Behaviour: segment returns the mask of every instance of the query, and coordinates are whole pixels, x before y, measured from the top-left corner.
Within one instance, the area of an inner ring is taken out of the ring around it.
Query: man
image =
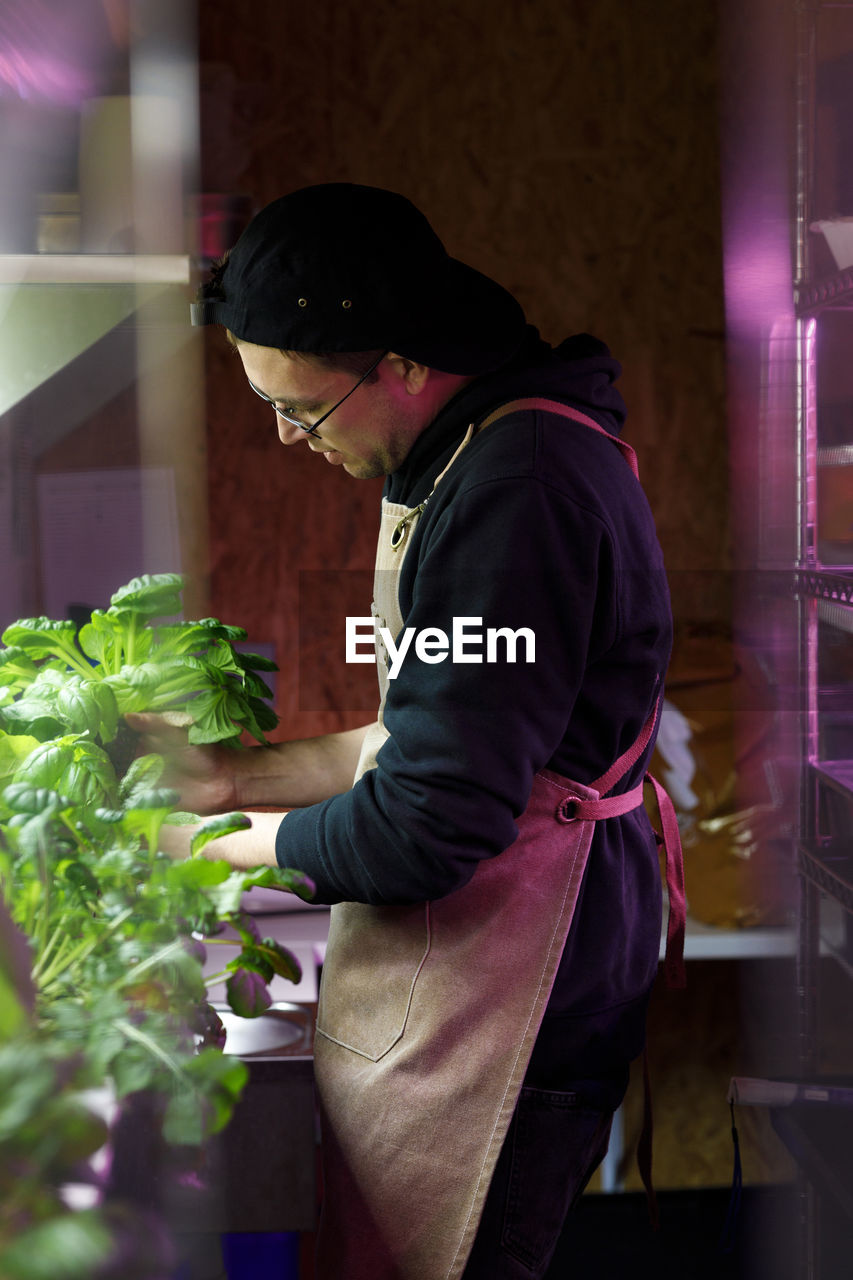
[[[316,1072],[323,1123],[325,1194],[318,1250],[318,1273],[328,1280],[496,1280],[544,1275],[568,1210],[606,1152],[611,1117],[626,1088],[629,1061],[642,1050],[647,999],[658,961],[661,902],[657,845],[641,801],[642,778],[653,744],[671,635],[667,586],[653,522],[619,433],[625,408],[614,384],[619,368],[601,342],[582,334],[551,350],[500,285],[450,257],[424,217],[401,195],[362,186],[331,184],[292,192],[260,212],[205,287],[194,320],[224,325],[254,391],[271,404],[283,444],[304,444],[356,478],[386,476],[373,606],[382,701],[376,723],[363,729],[229,756],[187,751],[183,759],[184,802],[203,811],[274,804],[289,812],[256,814],[253,829],[223,838],[209,851],[241,865],[265,862],[304,869],[317,884],[317,901],[334,904],[317,1027]]]

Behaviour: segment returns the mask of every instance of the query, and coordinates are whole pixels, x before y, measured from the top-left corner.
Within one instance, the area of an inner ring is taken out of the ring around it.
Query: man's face
[[[358,478],[374,478],[396,471],[427,422],[423,416],[424,406],[407,385],[404,362],[390,354],[377,365],[377,380],[363,382],[322,424],[317,435],[310,434],[276,414],[279,437],[285,446],[305,442],[312,451],[324,454],[329,464],[343,466],[347,473]],[[241,342],[236,346],[249,382],[275,406],[310,426],[352,390],[358,375],[324,368],[298,356],[286,355],[277,349]]]

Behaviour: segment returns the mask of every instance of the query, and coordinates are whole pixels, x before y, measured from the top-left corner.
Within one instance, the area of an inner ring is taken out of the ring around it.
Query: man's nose
[[[277,414],[277,426],[279,438],[282,444],[287,445],[291,445],[296,443],[301,440],[306,438],[306,433],[299,427],[289,422]]]

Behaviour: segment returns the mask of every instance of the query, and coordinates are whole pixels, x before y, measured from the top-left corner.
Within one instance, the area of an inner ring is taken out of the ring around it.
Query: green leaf
[[[62,720],[62,732],[87,733],[94,737],[98,735],[101,727],[102,717],[100,701],[96,693],[97,686],[93,683],[85,681],[79,676],[68,676],[63,687],[56,692],[55,707]],[[105,696],[112,700],[113,723],[117,723],[118,713],[113,692],[108,686],[104,686]]]
[[[40,786],[56,791],[60,791],[59,782],[73,762],[73,747],[77,740],[77,735],[69,735],[58,739],[41,744],[29,753],[19,765],[15,775],[21,780],[35,786]]]
[[[119,726],[120,715],[116,699],[112,689],[103,679],[91,683],[91,687],[99,715],[98,733],[103,743],[111,742],[115,737]]]
[[[285,947],[272,938],[264,937],[256,948],[270,966],[274,973],[287,979],[292,982],[297,983],[301,980],[302,974],[301,966],[297,958]]]
[[[259,727],[265,732],[270,732],[278,726],[279,718],[275,712],[261,699],[255,696],[250,696],[248,700],[250,708]]]
[[[57,1089],[56,1070],[42,1049],[32,1042],[13,1042],[0,1047],[0,1144],[7,1142],[26,1127],[30,1120],[41,1112]]]
[[[200,619],[198,625],[207,629],[212,637],[224,639],[233,644],[245,641],[247,637],[247,631],[240,627],[223,623],[215,618]]]
[[[117,797],[118,781],[109,758],[103,750],[93,743],[81,740],[75,743],[73,749],[73,760],[65,774],[66,782],[61,788],[62,793],[72,796],[81,796],[84,804],[111,802]]]
[[[111,825],[118,825],[122,823],[125,817],[125,809],[113,809],[98,807],[94,809],[94,815],[97,821]]]
[[[28,754],[15,771],[14,779],[57,791],[72,804],[112,807],[117,791],[117,778],[108,757],[97,745],[75,735],[67,735],[39,745]]]
[[[214,906],[220,917],[224,918],[238,911],[241,906],[244,889],[244,873],[233,871],[227,863],[219,864],[225,866],[230,873],[221,884],[210,888],[207,893],[208,898]]]
[[[237,662],[245,671],[264,671],[271,672],[278,671],[279,667],[273,660],[261,655],[252,652],[237,650],[234,655]]]
[[[36,676],[38,669],[25,650],[16,646],[0,650],[0,684],[9,685],[17,689],[26,688]]]
[[[241,1017],[256,1017],[263,1013],[272,1003],[266,982],[258,973],[240,967],[230,976],[226,983],[226,991],[227,1001],[231,1009]]]
[[[153,637],[158,652],[166,657],[189,655],[204,651],[215,637],[199,623],[162,624],[153,629]]]
[[[171,810],[179,798],[179,792],[171,788],[157,788],[141,789],[135,791],[133,797],[133,809],[153,811]]]
[[[180,614],[182,606],[181,595],[183,580],[181,575],[174,573],[142,575],[117,590],[110,598],[110,611],[117,615],[136,613],[142,618],[164,617]]]
[[[169,1144],[199,1146],[203,1143],[208,1131],[205,1121],[208,1109],[205,1105],[206,1099],[195,1090],[190,1088],[184,1088],[170,1096],[163,1120],[163,1136]]]
[[[298,959],[287,949],[270,937],[258,938],[254,941],[246,939],[244,934],[244,944],[239,956],[227,966],[235,971],[244,968],[260,975],[266,982],[270,982],[275,975],[281,976],[295,983],[300,981],[302,972]]]
[[[64,658],[69,650],[76,651],[76,628],[74,622],[52,620],[46,617],[39,617],[20,620],[5,629],[2,635],[2,642],[11,647],[18,647],[31,657],[40,657],[53,656]]]
[[[234,973],[241,972],[249,972],[260,976],[264,983],[268,984],[274,976],[274,971],[263,953],[253,947],[244,945],[238,957],[229,962],[226,968]]]
[[[250,945],[261,941],[260,929],[254,917],[248,912],[242,909],[230,915],[229,922],[238,933],[243,941]]]
[[[10,830],[15,829],[18,851],[26,858],[34,859],[49,851],[60,852],[67,848],[72,839],[71,834],[55,824],[54,814],[49,812],[30,816],[16,815],[10,821]]]
[[[205,1136],[221,1131],[230,1119],[234,1108],[249,1078],[249,1070],[246,1064],[235,1056],[222,1053],[219,1049],[209,1047],[202,1050],[187,1064],[186,1075],[195,1092],[188,1089],[177,1094],[168,1106],[164,1122],[164,1135],[169,1142],[198,1144]],[[203,1097],[205,1105],[201,1106],[199,1094]]]
[[[146,661],[135,664],[125,664],[118,674],[134,691],[146,694],[153,702],[160,687],[171,676],[185,677],[185,665],[178,660],[158,661],[155,657]],[[116,682],[111,682],[115,691]]]
[[[242,681],[244,690],[247,696],[252,696],[262,700],[272,698],[272,691],[268,685],[260,677],[250,670],[243,671]]]
[[[193,657],[171,657],[163,659],[154,652],[148,661],[132,665],[126,663],[118,674],[106,678],[115,694],[121,713],[137,711],[165,711],[191,709],[191,700],[208,692],[213,686],[207,669]]]
[[[229,877],[230,869],[227,863],[202,859],[187,859],[187,860],[164,863],[160,873],[165,883],[175,889],[193,889],[200,890],[223,883]]]
[[[223,691],[217,696],[209,700],[204,714],[195,718],[188,731],[188,741],[194,745],[209,745],[227,741],[239,737],[241,726],[235,723],[228,710],[227,693]],[[194,718],[197,713],[194,705],[193,710]]]
[[[40,1157],[48,1160],[57,1171],[69,1170],[92,1155],[103,1146],[108,1137],[108,1129],[103,1119],[97,1115],[78,1097],[66,1093],[50,1100],[42,1112],[40,1117],[46,1131]]]
[[[145,1089],[152,1085],[158,1076],[160,1065],[141,1045],[129,1044],[122,1047],[110,1064],[110,1071],[115,1087],[117,1097],[122,1098]]]
[[[251,828],[251,820],[246,814],[238,812],[216,815],[206,820],[196,833],[191,842],[191,853],[193,857],[197,856],[208,843],[218,837]]]
[[[148,790],[156,786],[165,769],[165,761],[161,755],[151,753],[138,757],[133,760],[119,784],[119,797],[124,801],[132,803],[135,791]]]
[[[309,901],[314,897],[316,890],[314,883],[306,874],[301,871],[288,868],[268,867],[256,867],[243,872],[237,872],[233,874],[241,876],[243,891],[256,887],[269,887],[283,889],[293,892],[304,900]]]
[[[57,812],[66,804],[56,791],[43,787],[33,787],[29,781],[23,781],[10,784],[5,788],[2,794],[3,803],[14,813],[32,815],[40,814],[48,811]]]
[[[10,735],[0,732],[0,786],[4,780],[14,774],[20,764],[39,744],[37,739],[31,736],[21,735]]]
[[[113,670],[120,661],[123,645],[124,628],[119,618],[107,614],[100,610],[92,611],[90,622],[80,628],[78,642],[83,652],[109,670]]]
[[[198,684],[211,683],[221,686],[227,674],[242,675],[234,659],[233,652],[228,644],[219,640],[213,640],[202,656],[189,654],[184,656],[184,662],[187,669],[200,673],[205,679]]]
[[[113,1238],[96,1210],[82,1210],[61,1215],[38,1224],[17,1237],[0,1252],[0,1274],[4,1280],[59,1280],[91,1280],[108,1258],[113,1248]]]
[[[83,862],[66,860],[58,865],[57,872],[61,874],[85,897],[96,898],[101,890],[96,878],[91,871]]]
[[[35,696],[24,695],[21,699],[0,709],[0,725],[7,734],[30,736],[41,742],[47,741],[60,735],[70,727],[57,715],[46,699]]]

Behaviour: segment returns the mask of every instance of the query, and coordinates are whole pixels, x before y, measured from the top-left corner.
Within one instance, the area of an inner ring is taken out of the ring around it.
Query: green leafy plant
[[[3,631],[0,655],[0,727],[9,735],[26,735],[43,742],[70,734],[84,734],[103,747],[115,740],[126,712],[151,711],[177,713],[187,718],[189,741],[199,744],[218,742],[237,745],[244,730],[263,744],[278,720],[266,701],[271,692],[259,672],[277,669],[269,659],[234,647],[247,639],[245,630],[208,618],[193,622],[159,622],[181,612],[181,575],[163,574],[138,577],[114,593],[107,610],[95,610],[78,632],[74,623],[42,617],[20,620]]]
[[[103,1142],[103,1130],[83,1116],[72,1092],[108,1084],[118,1100],[145,1090],[163,1096],[163,1137],[170,1144],[197,1144],[226,1125],[247,1075],[243,1062],[222,1054],[223,1025],[206,999],[210,985],[224,981],[229,1006],[241,1016],[256,1016],[270,1005],[268,983],[277,975],[298,981],[299,964],[288,950],[260,933],[240,904],[252,886],[276,886],[309,899],[314,887],[301,872],[266,868],[238,872],[212,857],[216,837],[251,825],[247,814],[227,814],[199,822],[188,861],[173,861],[158,847],[163,823],[176,820],[177,793],[160,785],[165,761],[152,753],[123,763],[114,750],[127,711],[176,711],[190,718],[189,739],[238,746],[244,728],[261,740],[276,718],[261,701],[266,687],[255,673],[270,663],[232,648],[246,633],[213,620],[162,625],[155,619],[180,611],[180,577],[159,575],[128,583],[76,636],[73,624],[31,618],[6,629],[0,657],[0,904],[26,942],[28,1007],[7,999],[0,963],[0,1166],[13,1171],[14,1188],[0,1180],[0,1205],[8,1199],[13,1211],[0,1211],[0,1274],[35,1278],[42,1272],[26,1269],[32,1254],[16,1240],[39,1231],[49,1252],[72,1226],[62,1225],[55,1189],[39,1181],[40,1160],[55,1176]],[[224,923],[232,925],[239,941],[233,957],[215,974],[204,976],[205,952]],[[98,1219],[75,1220],[83,1275],[103,1241]],[[46,1097],[56,1096],[54,1128],[42,1124]],[[25,1065],[29,1085],[15,1078],[14,1060]],[[17,1038],[13,1055],[2,1046],[2,1035]],[[55,1131],[59,1146],[51,1147],[47,1133]]]

